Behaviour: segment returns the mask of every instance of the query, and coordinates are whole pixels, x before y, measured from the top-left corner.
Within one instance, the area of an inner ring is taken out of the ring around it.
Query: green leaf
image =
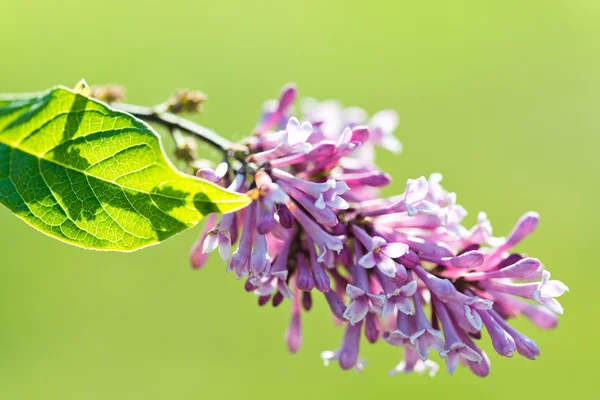
[[[120,251],[131,251],[160,242],[198,223],[205,215],[215,212],[230,212],[246,206],[250,200],[247,196],[228,191],[208,182],[177,172],[166,158],[158,135],[145,123],[128,114],[113,109],[103,103],[83,96],[63,87],[57,87],[42,93],[20,96],[0,96],[0,201],[20,218],[41,232],[73,245],[89,249]]]

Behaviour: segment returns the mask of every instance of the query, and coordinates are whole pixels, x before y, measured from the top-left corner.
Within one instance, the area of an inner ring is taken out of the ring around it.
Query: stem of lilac
[[[233,157],[245,163],[245,156],[240,155],[248,153],[248,149],[245,146],[233,143],[219,135],[210,129],[171,113],[163,111],[158,106],[150,107],[121,103],[111,103],[112,107],[118,110],[123,111],[143,120],[156,123],[164,126],[171,130],[176,129],[187,133],[203,141],[219,150],[227,156]]]

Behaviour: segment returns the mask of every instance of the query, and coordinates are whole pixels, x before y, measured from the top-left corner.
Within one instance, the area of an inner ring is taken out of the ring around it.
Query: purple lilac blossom
[[[479,212],[476,225],[469,229],[461,224],[467,211],[458,204],[456,194],[442,188],[440,174],[407,180],[404,192],[387,198],[381,197],[381,188],[389,185],[392,178],[376,166],[373,147],[380,146],[397,153],[403,148],[394,135],[399,120],[395,111],[383,110],[370,117],[359,107],[344,108],[338,101],[319,102],[313,99],[303,101],[297,114],[293,105],[298,93],[294,85],[285,85],[278,100],[266,103],[254,134],[242,143],[250,149],[244,167],[236,169],[222,163],[214,170],[203,168],[196,173],[199,177],[249,195],[254,201],[246,209],[217,218],[215,214],[209,216],[204,230],[191,252],[192,266],[197,269],[205,265],[208,253],[217,250],[237,279],[246,278],[244,290],[257,296],[259,305],[291,302],[290,326],[284,335],[290,352],[299,352],[302,341],[301,315],[319,304],[313,301],[322,294],[336,324],[345,326],[339,350],[322,352],[322,358],[326,365],[334,361],[343,369],[362,370],[367,363],[359,356],[361,337],[374,344],[380,337],[388,346],[404,348],[404,358],[389,374],[427,372],[433,377],[440,367],[429,357],[438,352],[451,375],[461,364],[482,378],[490,373],[490,359],[478,343],[484,341],[500,355],[510,357],[517,353],[529,359],[539,357],[540,350],[533,340],[510,326],[510,319],[523,315],[541,329],[554,329],[563,310],[557,298],[569,290],[562,282],[550,279],[550,274],[539,260],[513,250],[538,227],[539,215],[531,211],[522,216],[506,238],[494,237],[486,213]]]

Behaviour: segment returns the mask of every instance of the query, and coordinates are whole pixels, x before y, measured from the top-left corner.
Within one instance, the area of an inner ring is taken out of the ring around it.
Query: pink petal
[[[348,284],[346,288],[346,292],[351,299],[356,299],[366,294],[363,290],[353,285],[349,284]]]
[[[422,360],[427,360],[429,357],[430,351],[430,347],[428,342],[427,341],[425,336],[423,335],[416,340],[416,346],[417,352]],[[411,337],[411,341],[412,343],[412,339]]]
[[[417,289],[418,285],[416,280],[411,281],[400,288],[400,291],[404,296],[409,297],[415,294],[415,293]]]
[[[477,362],[478,363],[482,361],[482,357],[474,350],[467,346],[464,346],[458,350],[458,353],[465,359],[473,362]]]
[[[229,236],[229,232],[228,232],[222,237],[221,238],[219,246],[219,253],[221,257],[223,260],[227,260],[229,258],[231,247],[231,242]]]
[[[446,364],[448,372],[451,376],[454,373],[458,366],[459,360],[459,355],[454,351],[450,351],[446,356]]]
[[[385,319],[386,318],[393,314],[393,313],[395,309],[395,303],[393,300],[387,299],[384,302],[383,308],[381,312],[381,318]]]
[[[389,244],[382,246],[382,247],[381,251],[386,255],[391,258],[398,258],[408,253],[409,249],[408,245],[407,245],[403,243],[389,243]]]
[[[300,123],[297,118],[293,117],[291,117],[288,121],[286,127],[287,137],[294,136],[298,130],[300,126]]]
[[[280,95],[278,110],[283,111],[287,109],[294,101],[296,97],[297,92],[296,88],[294,84],[288,84],[284,86]]]
[[[376,264],[375,256],[374,256],[373,252],[369,252],[363,256],[359,259],[358,264],[365,268],[369,269],[374,267]]]
[[[385,255],[380,255],[382,256],[378,257],[377,264],[378,268],[386,275],[390,277],[395,277],[396,273],[396,263],[390,258]]]
[[[369,125],[381,129],[385,133],[390,133],[395,130],[398,125],[399,121],[399,117],[395,110],[382,110],[373,115],[369,122]]]
[[[363,320],[366,316],[368,312],[368,302],[366,297],[360,297],[352,302],[348,307],[344,313],[344,317],[353,325]]]
[[[562,295],[569,290],[567,286],[561,282],[556,280],[552,280],[542,286],[541,291],[541,297],[558,297]]]
[[[421,177],[415,180],[411,179],[410,178],[407,182],[404,197],[405,201],[410,204],[415,204],[425,199],[428,193],[429,187],[428,183],[425,177]]]
[[[401,312],[407,315],[412,315],[413,313],[412,304],[408,298],[402,298],[398,300],[396,300],[396,306],[400,312]]]
[[[372,241],[371,248],[374,249],[382,247],[387,244],[387,241],[384,239],[378,236],[374,236],[372,239]]]

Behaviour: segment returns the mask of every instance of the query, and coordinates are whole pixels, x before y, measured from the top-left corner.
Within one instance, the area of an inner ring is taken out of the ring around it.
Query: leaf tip
[[[88,97],[91,95],[91,89],[89,85],[87,84],[86,80],[82,78],[75,86],[73,90],[77,93],[83,96]]]

